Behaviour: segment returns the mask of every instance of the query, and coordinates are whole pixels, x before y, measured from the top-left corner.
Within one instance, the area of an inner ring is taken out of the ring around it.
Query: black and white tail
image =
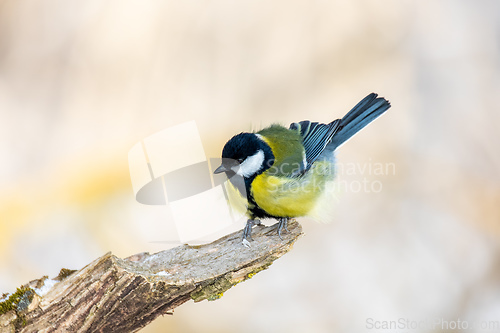
[[[385,112],[391,105],[384,97],[377,97],[378,95],[374,93],[371,93],[362,100],[350,111],[341,119],[340,118],[339,128],[333,136],[327,148],[332,151],[336,149],[353,136],[359,131]]]
[[[297,175],[301,175],[308,171],[314,162],[321,156],[331,158],[331,153],[353,136],[359,131],[390,108],[390,103],[385,99],[372,92],[362,100],[350,111],[341,119],[335,120],[328,124],[324,124],[316,122],[304,121],[290,124],[290,129],[298,131],[302,137],[302,141],[305,153],[305,162],[303,168],[297,171]]]

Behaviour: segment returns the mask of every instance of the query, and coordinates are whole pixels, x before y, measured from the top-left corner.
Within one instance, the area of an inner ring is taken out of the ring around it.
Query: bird
[[[241,180],[232,182],[246,200],[246,213],[248,220],[243,230],[242,241],[245,246],[250,247],[252,227],[261,224],[261,219],[270,218],[278,220],[278,235],[281,239],[283,230],[288,231],[287,225],[290,219],[309,215],[314,212],[320,202],[324,203],[321,198],[327,190],[327,184],[335,179],[335,159],[334,152],[350,138],[389,109],[391,105],[389,101],[374,92],[364,98],[343,117],[326,124],[307,120],[293,123],[287,128],[276,123],[256,132],[242,132],[229,139],[222,149],[222,164],[214,170],[215,175],[224,172],[229,179]]]

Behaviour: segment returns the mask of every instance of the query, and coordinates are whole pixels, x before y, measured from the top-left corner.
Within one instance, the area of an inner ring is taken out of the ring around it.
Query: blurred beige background
[[[500,1],[430,0],[254,1],[66,1],[62,0],[30,1],[1,0],[0,13],[0,292],[12,292],[18,285],[46,274],[54,277],[61,267],[78,269],[109,250],[121,257],[144,251],[158,252],[168,245],[154,242],[163,223],[156,207],[143,206],[134,201],[127,162],[128,150],[138,141],[158,131],[186,121],[196,120],[207,156],[216,158],[227,139],[238,132],[278,122],[285,124],[306,119],[327,122],[340,117],[372,90],[391,100],[390,111],[345,145],[337,155],[340,162],[360,165],[393,164],[396,172],[380,175],[364,171],[342,176],[349,182],[380,182],[381,192],[346,190],[335,204],[330,224],[302,220],[306,235],[297,243],[293,251],[249,281],[230,290],[217,302],[188,303],[175,310],[175,315],[159,318],[142,332],[382,332],[368,326],[368,321],[411,320],[454,320],[485,321],[500,320],[500,134]],[[411,332],[441,332],[424,327]]]

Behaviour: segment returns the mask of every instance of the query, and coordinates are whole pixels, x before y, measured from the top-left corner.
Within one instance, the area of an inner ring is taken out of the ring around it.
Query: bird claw
[[[287,227],[288,222],[288,218],[281,218],[279,219],[278,230],[278,234],[279,238],[283,241],[283,239],[281,235],[283,229],[284,229],[288,232],[290,232]]]
[[[247,223],[243,231],[242,240],[243,245],[246,247],[250,247],[250,242],[253,241],[252,236],[251,238],[252,228],[255,225],[261,225],[261,221],[259,220],[255,220],[249,219],[248,218]]]
[[[251,236],[253,226],[263,226],[263,225],[260,220],[256,220],[248,219],[245,227],[243,231],[242,239],[242,243],[245,247],[250,248],[250,244],[253,240]],[[286,232],[290,233],[289,229],[288,228],[288,223],[289,219],[287,218],[281,218],[279,219],[278,228],[278,234],[279,238],[283,241],[284,240],[282,236],[283,228]]]

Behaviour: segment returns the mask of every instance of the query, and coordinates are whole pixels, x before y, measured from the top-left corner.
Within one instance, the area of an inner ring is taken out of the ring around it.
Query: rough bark
[[[209,244],[198,246],[184,245],[154,254],[142,253],[123,259],[108,253],[78,271],[61,270],[56,283],[46,277],[33,281],[19,288],[17,292],[7,297],[0,305],[0,332],[134,332],[145,326],[160,315],[171,314],[173,309],[191,299],[197,302],[204,300],[214,300],[220,298],[224,292],[233,286],[252,277],[256,273],[269,267],[273,262],[291,249],[293,244],[302,233],[300,224],[292,222],[288,226],[289,232],[282,232],[283,241],[277,236],[276,225],[269,227],[255,227],[250,249],[241,244],[241,232],[231,234]]]

